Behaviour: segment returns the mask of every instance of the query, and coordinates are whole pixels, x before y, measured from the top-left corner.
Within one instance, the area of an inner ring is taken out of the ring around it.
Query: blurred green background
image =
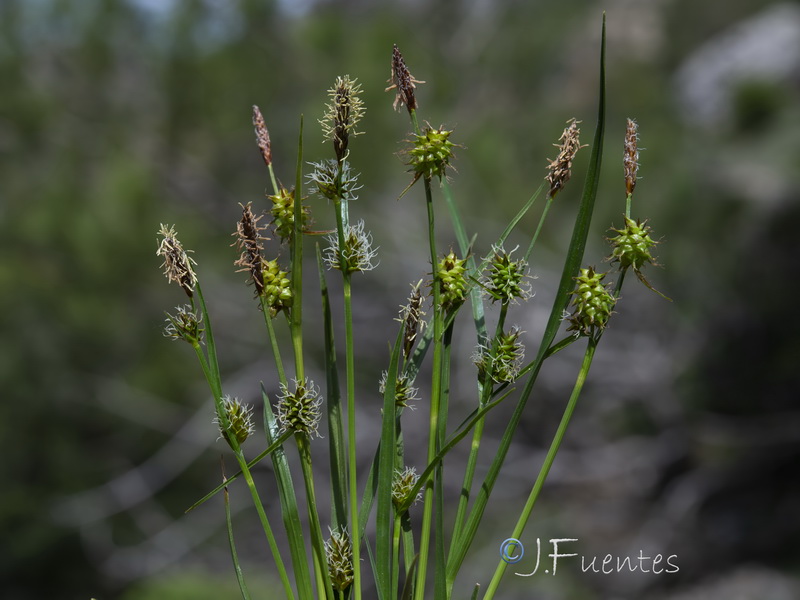
[[[648,218],[663,242],[657,252],[664,269],[649,269],[651,282],[676,301],[668,304],[629,278],[611,328],[605,337],[575,421],[524,540],[579,537],[581,554],[596,555],[676,554],[679,574],[585,575],[576,563],[561,566],[557,577],[507,578],[502,598],[726,598],[797,599],[800,561],[800,428],[797,323],[800,150],[800,3],[747,0],[386,1],[350,0],[0,0],[0,379],[2,383],[0,522],[0,596],[5,599],[176,599],[237,598],[219,501],[184,516],[183,510],[218,480],[223,444],[215,441],[211,404],[190,349],[162,338],[163,312],[184,300],[159,272],[155,248],[158,223],[175,223],[184,245],[194,250],[214,318],[228,392],[255,401],[261,380],[273,394],[277,386],[251,292],[234,269],[230,236],[243,201],[263,208],[268,179],[252,134],[251,105],[260,104],[270,130],[278,177],[293,184],[299,114],[305,114],[307,160],[329,157],[316,123],[334,77],[348,73],[363,84],[367,115],[350,157],[364,187],[352,213],[365,219],[380,248],[381,268],[356,281],[359,344],[359,440],[366,468],[377,433],[377,383],[396,312],[411,284],[426,275],[424,209],[419,188],[395,200],[410,179],[398,155],[410,128],[405,113],[393,113],[386,87],[392,43],[398,44],[417,79],[421,118],[452,128],[459,148],[451,183],[480,255],[540,183],[566,119],[581,118],[585,143],[591,140],[595,122],[599,36],[602,10],[608,22],[608,112],[604,173],[586,261],[601,265],[608,226],[621,224],[624,201],[621,160],[625,117],[640,123],[642,155],[633,215]],[[465,595],[474,581],[487,582],[549,443],[576,371],[575,353],[548,362],[481,534],[470,554],[456,592]],[[572,181],[559,198],[532,264],[536,297],[513,317],[527,333],[531,357],[546,318],[590,152],[579,153]],[[273,598],[270,559],[244,494],[233,488],[237,533],[255,597]],[[467,414],[472,398],[471,335],[464,321],[454,387],[454,415]],[[487,432],[484,473],[508,413],[497,412]],[[332,226],[332,214],[323,200],[308,198],[319,230]],[[443,210],[438,229],[442,248],[455,242]],[[266,468],[260,483],[267,497],[274,488]],[[428,413],[422,400],[406,431]],[[319,304],[312,299],[307,310],[313,329]],[[452,468],[449,493],[456,495],[460,478]],[[310,334],[310,357],[320,357]]]

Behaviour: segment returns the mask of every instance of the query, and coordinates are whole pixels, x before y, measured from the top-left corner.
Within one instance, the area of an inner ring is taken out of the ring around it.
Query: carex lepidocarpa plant
[[[615,314],[625,273],[630,269],[650,288],[641,270],[655,262],[650,225],[630,216],[639,160],[637,123],[629,119],[624,138],[625,225],[612,231],[609,273],[582,262],[599,181],[605,122],[603,36],[597,122],[583,192],[577,208],[558,203],[565,210],[575,210],[574,227],[548,321],[538,347],[527,352],[523,344],[525,323],[510,323],[516,307],[535,298],[530,264],[537,238],[557,197],[568,187],[577,153],[582,149],[579,120],[568,120],[542,182],[501,234],[480,253],[472,248],[449,184],[456,152],[463,151],[451,129],[420,124],[417,86],[423,83],[411,74],[398,47],[393,47],[388,91],[394,92],[394,108],[407,111],[411,129],[405,156],[411,182],[406,191],[421,190],[418,211],[427,225],[430,255],[397,318],[397,334],[379,383],[383,401],[358,409],[374,411],[381,424],[378,448],[357,447],[356,364],[352,277],[367,277],[378,264],[375,242],[364,220],[351,218],[351,205],[361,187],[351,161],[358,161],[358,139],[365,107],[360,95],[362,85],[348,75],[336,78],[320,125],[331,154],[313,163],[304,163],[302,117],[293,189],[280,186],[273,167],[273,148],[264,117],[257,106],[252,113],[257,143],[273,187],[258,208],[248,201],[235,228],[236,268],[245,274],[261,310],[278,380],[261,383],[264,417],[263,451],[247,458],[242,446],[256,436],[251,406],[224,393],[211,322],[195,260],[183,246],[174,227],[161,225],[158,250],[167,278],[182,288],[188,300],[167,317],[166,337],[188,342],[196,354],[213,396],[220,441],[228,444],[240,469],[194,506],[225,490],[240,476],[246,482],[273,558],[283,597],[304,600],[462,598],[454,586],[474,541],[543,362],[572,343],[585,344],[575,383],[547,454],[509,538],[520,538],[570,422],[598,345]],[[303,268],[308,261],[319,275],[327,375],[323,383],[308,377],[304,363],[304,301]],[[451,363],[467,359],[475,368],[473,412],[457,426],[448,421]],[[477,468],[486,419],[502,401],[515,405],[482,481]],[[407,465],[402,433],[404,412],[414,409],[427,413],[427,444],[424,463]],[[452,448],[471,438],[459,496],[445,499],[441,470]],[[343,299],[344,360],[338,360],[327,280],[340,276]],[[457,357],[452,342],[457,313],[470,310],[475,330],[475,351],[470,357]],[[332,210],[336,228],[309,250],[303,246],[311,231],[313,196],[326,199],[313,210]],[[330,471],[323,481],[331,500],[330,514],[321,514],[316,489],[321,465],[312,462],[319,444],[326,444]],[[498,565],[489,582],[462,581],[473,597],[494,598],[508,563],[492,554]],[[434,231],[438,195],[447,207],[455,239],[452,247],[438,248]],[[526,249],[507,246],[512,230],[523,236],[524,218],[542,196],[544,204]],[[266,456],[271,460],[278,494],[259,492],[251,473]],[[278,545],[264,505],[279,503],[289,550]],[[243,598],[249,598],[244,570],[236,552],[230,510],[226,510],[231,553]],[[358,456],[372,458],[369,473],[357,472]],[[294,479],[303,480],[305,507],[299,505]],[[295,451],[299,457],[295,474],[286,456]],[[338,367],[344,364],[344,394],[340,393]],[[430,381],[418,381],[420,372],[430,373]]]

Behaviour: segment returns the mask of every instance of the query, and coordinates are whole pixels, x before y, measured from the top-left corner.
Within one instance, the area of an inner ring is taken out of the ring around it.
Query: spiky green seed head
[[[268,198],[272,204],[270,211],[272,218],[271,222],[282,241],[288,240],[292,237],[294,230],[294,190],[290,191],[281,187],[278,194],[274,195],[268,195]],[[308,207],[302,205],[301,220],[301,231],[307,231],[310,215]]]
[[[650,237],[651,228],[644,222],[634,221],[626,216],[625,221],[625,227],[621,229],[610,229],[618,235],[608,239],[612,246],[612,253],[610,260],[619,264],[621,270],[631,267],[638,271],[646,264],[656,264],[654,258],[651,253],[651,249],[658,243]]]
[[[225,396],[221,404],[225,414],[225,420],[217,416],[214,421],[219,427],[221,436],[232,446],[232,438],[236,439],[239,445],[245,442],[248,438],[255,430],[252,420],[252,407],[243,403],[237,398],[233,398],[229,396]]]
[[[449,139],[452,132],[440,128],[435,129],[428,125],[422,134],[414,134],[412,140],[413,146],[409,151],[410,159],[409,163],[417,177],[422,176],[429,178],[437,176],[441,179],[445,174],[446,169],[454,155],[452,149],[456,146]]]
[[[574,297],[572,305],[574,309],[573,314],[568,317],[570,324],[567,331],[575,331],[580,335],[589,336],[605,328],[612,313],[616,300],[602,282],[606,273],[595,273],[593,267],[581,269],[580,276],[574,277],[577,283],[576,288],[572,293]]]
[[[510,257],[513,252],[506,252],[500,245],[492,248],[492,255],[487,258],[490,262],[482,282],[485,292],[491,296],[494,302],[499,300],[503,303],[508,303],[517,299],[528,299],[531,295],[531,287],[527,273],[527,263],[524,259],[514,260]]]
[[[287,386],[281,384],[281,391],[278,404],[277,419],[281,426],[283,431],[291,431],[309,436],[318,435],[318,427],[321,416],[320,406],[322,401],[319,395],[319,391],[307,377],[302,381],[294,380],[294,391],[290,392]]]
[[[472,359],[478,368],[479,380],[484,381],[487,375],[496,383],[511,383],[517,378],[523,362],[525,350],[524,345],[519,341],[522,331],[514,325],[508,332],[502,332],[494,341],[484,345],[479,345],[477,350]]]
[[[349,535],[345,530],[330,530],[330,538],[325,544],[325,551],[328,565],[328,569],[331,583],[336,591],[345,591],[352,583],[354,579],[354,574],[352,560],[352,546]]]
[[[262,274],[264,285],[263,293],[269,310],[270,316],[274,318],[281,310],[287,310],[292,306],[293,300],[293,296],[291,286],[291,282],[286,271],[281,270],[276,260],[267,261],[263,259],[262,266]]]
[[[450,253],[440,260],[437,271],[437,277],[441,285],[440,292],[440,300],[442,307],[446,310],[454,308],[462,303],[465,299],[467,291],[466,265],[466,260],[458,258],[451,249]]]

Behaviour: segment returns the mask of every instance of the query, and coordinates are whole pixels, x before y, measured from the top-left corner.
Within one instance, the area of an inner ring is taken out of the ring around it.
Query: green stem
[[[272,320],[266,300],[263,296],[260,297],[262,310],[267,328],[272,351],[278,373],[279,380],[285,387],[288,385],[284,369],[279,346],[277,340]]]
[[[302,196],[303,118],[301,114],[294,198],[294,226],[291,241],[291,282],[293,299],[290,317],[290,326],[295,362],[295,376],[298,381],[304,381],[304,369],[302,331],[302,295],[303,265]]]
[[[539,235],[543,227],[543,225],[553,201],[553,196],[548,194],[546,203],[535,232],[532,238],[528,248],[524,256],[524,260],[528,262]]]
[[[391,583],[392,597],[396,596],[399,584],[399,547],[401,527],[401,514],[395,511],[392,542],[392,562]]]
[[[195,288],[204,320],[206,340],[208,351],[208,360],[203,356],[202,349],[197,345],[195,349],[213,395],[218,419],[223,430],[227,430],[230,425],[228,418],[223,406],[221,378],[210,318],[199,281]],[[234,452],[240,468],[249,488],[271,550],[282,582],[284,586],[287,598],[294,599],[294,595],[277,545],[246,460],[235,436],[231,435],[226,438]]]
[[[250,600],[250,596],[246,585],[243,573],[236,549],[235,545],[228,489],[225,486],[224,493],[224,499],[226,522],[230,550],[238,583],[243,600]]]
[[[272,163],[268,164],[268,169],[274,193],[276,196],[280,194],[280,190],[277,182]]]
[[[451,543],[451,549],[458,544],[459,533],[462,529],[463,522],[470,496],[485,422],[484,418],[480,419],[475,426],[460,496],[453,531]],[[495,337],[492,343],[492,357],[496,353],[498,341],[503,333],[508,310],[508,303],[503,301],[495,332]],[[491,373],[487,370],[481,388],[481,396],[479,400],[479,408],[485,406],[492,394],[493,388]],[[448,578],[448,586],[451,590],[455,578]]]
[[[294,596],[289,579],[274,536],[258,492],[244,456],[240,448],[235,453],[239,465],[249,489],[270,548],[273,555],[278,572],[287,597],[293,600]],[[234,444],[238,446],[234,436],[230,436]]]
[[[511,536],[513,538],[519,539],[521,536],[540,493],[562,442],[587,376],[596,350],[598,339],[590,337],[580,370],[577,377],[572,393],[538,476]],[[502,560],[498,564],[497,568],[484,596],[484,600],[492,600],[507,566],[506,561]]]
[[[318,597],[333,600],[333,590],[330,580],[327,559],[317,509],[309,440],[305,434],[297,433],[295,437],[299,453],[306,491],[309,525],[317,579],[318,583]]]
[[[356,600],[361,600],[360,537],[357,533],[359,521],[358,514],[357,479],[356,426],[355,411],[355,388],[353,329],[351,282],[350,274],[343,272],[343,287],[345,311],[346,361],[347,410],[348,430],[348,458],[350,519],[353,543],[354,594]]]
[[[429,241],[433,278],[433,332],[434,352],[433,356],[428,448],[427,461],[431,464],[437,453],[438,425],[439,417],[441,384],[442,376],[442,342],[443,320],[440,298],[440,282],[437,275],[437,256],[435,240],[434,213],[429,177],[424,179],[428,220]],[[422,528],[420,540],[419,561],[415,591],[415,600],[423,600],[424,596],[433,509],[433,480],[429,479],[425,484]]]

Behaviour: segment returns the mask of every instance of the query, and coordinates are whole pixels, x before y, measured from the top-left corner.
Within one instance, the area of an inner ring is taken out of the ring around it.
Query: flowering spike
[[[638,136],[638,124],[633,120],[628,118],[624,146],[624,152],[623,161],[626,191],[627,196],[631,196],[636,185],[637,175],[639,164]]]
[[[420,288],[423,280],[419,280],[416,285],[412,285],[412,291],[409,297],[407,304],[401,307],[400,316],[397,320],[405,324],[404,331],[404,337],[403,352],[406,360],[410,357],[411,351],[419,331],[426,323],[420,319],[425,314],[421,309],[423,299]]]
[[[425,83],[424,81],[416,80],[410,73],[396,44],[393,47],[390,78],[387,82],[391,84],[385,91],[395,90],[396,94],[393,107],[397,111],[402,104],[407,107],[409,114],[418,108],[414,90],[417,83]]]
[[[194,288],[197,282],[197,278],[192,265],[197,263],[190,258],[177,237],[177,233],[173,226],[168,227],[161,223],[159,233],[163,237],[155,255],[164,257],[164,261],[161,266],[165,269],[164,274],[170,282],[174,281],[184,290],[188,297],[192,299]]]
[[[266,165],[269,167],[272,162],[271,143],[269,133],[266,127],[264,119],[258,105],[253,105],[253,122],[257,144],[261,152],[262,157]]]
[[[338,162],[342,161],[347,155],[347,151],[350,135],[356,136],[363,132],[358,132],[354,129],[362,117],[364,112],[363,102],[358,95],[362,90],[356,79],[351,80],[349,74],[342,77],[337,77],[335,84],[329,91],[330,103],[326,106],[327,110],[323,118],[319,121],[322,126],[325,138],[332,140]]]
[[[559,153],[555,160],[550,161],[548,166],[549,172],[545,178],[550,184],[549,196],[552,198],[562,189],[570,178],[571,172],[572,162],[578,150],[583,147],[579,141],[580,130],[577,125],[581,122],[573,118],[568,121],[569,125],[562,133],[561,137],[559,138],[560,144],[553,144],[559,149]]]
[[[250,279],[255,286],[256,296],[261,295],[264,291],[264,282],[262,274],[263,262],[262,252],[263,248],[263,241],[267,239],[260,234],[266,227],[260,226],[258,222],[264,215],[254,216],[251,206],[252,202],[245,205],[239,204],[242,208],[242,216],[233,235],[237,238],[234,244],[241,252],[240,257],[233,264],[242,268],[236,272],[247,271],[250,275]]]

